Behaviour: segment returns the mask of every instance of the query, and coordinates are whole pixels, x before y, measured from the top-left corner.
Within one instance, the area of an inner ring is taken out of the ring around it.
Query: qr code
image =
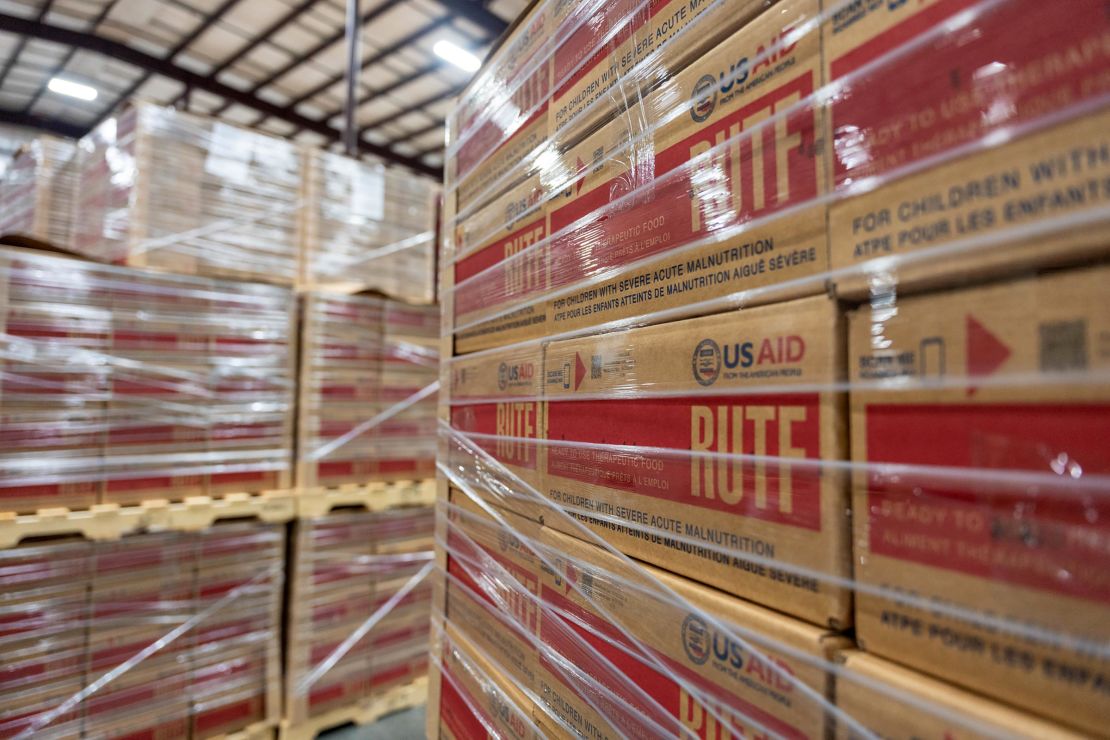
[[[593,355],[591,358],[591,379],[600,379],[602,376],[602,357],[599,355]]]
[[[1083,370],[1088,366],[1087,327],[1085,319],[1041,324],[1039,328],[1040,346],[1040,367],[1043,372]]]

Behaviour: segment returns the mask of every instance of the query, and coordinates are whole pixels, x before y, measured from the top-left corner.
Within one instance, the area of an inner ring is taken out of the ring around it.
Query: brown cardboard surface
[[[843,578],[850,574],[846,475],[819,462],[843,459],[846,449],[843,395],[817,391],[843,378],[843,325],[834,301],[821,297],[622,332],[548,344],[544,372],[548,444],[544,490],[552,503],[585,511],[573,514],[620,550],[659,566],[819,624],[846,627],[850,622],[850,594],[806,574],[776,568],[778,563]],[[610,452],[563,444],[575,442],[648,447],[649,451]],[[755,459],[730,463],[717,457],[689,456],[698,452],[751,454]],[[547,517],[545,524],[575,534],[563,517]],[[765,455],[784,458],[777,466],[760,462]],[[681,456],[666,456],[659,449],[687,452]],[[728,555],[698,545],[718,544]]]
[[[976,620],[916,607],[862,591],[857,594],[856,624],[860,645],[869,651],[1077,727],[1100,733],[1110,706],[1104,687],[1110,662],[1064,643],[1069,636],[1105,644],[1109,620],[1102,496],[1087,492],[1084,476],[1104,474],[1110,389],[1095,380],[1055,382],[1044,372],[1099,373],[1110,367],[1110,354],[1105,339],[1110,323],[1105,294],[1110,268],[1102,267],[1056,273],[1038,278],[909,298],[876,310],[864,307],[851,316],[849,361],[853,383],[897,379],[937,381],[937,385],[902,391],[859,388],[851,393],[852,460],[917,466],[894,478],[862,467],[854,476],[855,575],[863,588],[880,586],[973,612]],[[982,620],[992,618],[1050,632],[1050,641],[1014,634]],[[953,480],[928,474],[937,466],[970,472]],[[1004,475],[1048,475],[1046,482],[1006,482]]]
[[[536,651],[526,632],[536,636],[539,630],[539,611],[536,605],[510,585],[497,582],[479,584],[468,574],[454,552],[448,552],[447,572],[471,590],[471,594],[449,581],[447,587],[447,619],[456,629],[509,671],[517,684],[531,690],[536,688]],[[505,530],[464,494],[453,490],[450,502],[472,516],[455,516],[455,529],[448,532],[448,543],[466,555],[473,549],[459,539],[458,532],[465,533],[486,555],[499,563],[530,593],[537,594],[539,589],[539,559],[511,533]],[[513,530],[535,540],[541,525],[508,512],[499,512]],[[497,606],[482,586],[495,588],[497,598],[503,602]],[[497,612],[506,615],[509,625],[496,618]],[[469,569],[480,567],[480,563],[468,563]]]
[[[546,605],[580,620],[584,626],[575,630],[698,737],[744,736],[763,737],[768,732],[787,737],[821,737],[829,728],[824,701],[830,699],[831,678],[822,664],[848,641],[832,633],[646,565],[635,574],[609,552],[546,528],[541,539],[556,559],[556,569],[545,568],[541,575],[541,594]],[[650,649],[668,670],[667,676],[611,647],[613,640],[633,649]],[[698,611],[689,612],[665,596],[653,599],[637,589],[654,586],[655,578]],[[672,678],[679,676],[710,696],[714,705],[710,711]],[[735,643],[704,618],[710,616],[721,621],[749,644]],[[803,694],[794,681],[801,682],[824,698],[821,702]],[[548,631],[546,620],[541,631],[545,643],[558,636]],[[796,653],[808,656],[814,663],[806,663]]]
[[[450,647],[444,642],[444,666],[456,683],[455,690],[465,692],[469,701],[484,714],[483,723],[491,723],[504,738],[531,738],[537,735],[523,718],[530,718],[532,713],[532,703],[508,677],[502,674],[482,656],[480,651],[456,629],[447,624],[444,635],[450,640]],[[458,728],[465,719],[451,716],[461,711],[462,707],[455,704],[440,707],[440,727],[451,737],[452,727]]]
[[[506,312],[502,307],[508,303],[541,293],[549,286],[546,264],[546,247],[535,247],[548,237],[547,203],[542,200],[545,188],[538,177],[532,177],[516,185],[455,227],[456,259],[445,266],[450,289],[456,352],[464,353],[543,336],[545,316],[542,308],[527,306]],[[502,264],[512,256],[522,252],[523,256]]]
[[[1019,710],[992,701],[861,651],[849,650],[836,657],[843,667],[836,680],[836,705],[846,713],[860,720],[868,729],[889,740],[982,740],[1001,736],[1019,738],[1052,740],[1077,739],[1082,735]],[[842,723],[837,726],[837,737],[846,740],[858,736]],[[881,693],[861,682],[850,680],[854,677],[877,683],[894,693]],[[911,701],[900,701],[899,696],[904,696]]]
[[[447,367],[450,374],[450,420],[453,428],[463,434],[491,435],[492,439],[472,438],[467,442],[488,454],[507,471],[509,476],[491,464],[489,473],[468,482],[475,493],[485,496],[490,503],[541,522],[545,508],[535,502],[535,491],[540,490],[545,451],[539,441],[545,437],[544,405],[539,399],[542,394],[543,350],[538,344],[453,359]],[[486,465],[479,465],[474,451],[455,441],[449,441],[445,456],[449,464],[456,462],[480,476]],[[535,489],[518,491],[516,496],[490,492],[522,487],[520,483]]]
[[[554,53],[552,60],[552,84],[556,85],[548,111],[550,136],[562,147],[576,143],[582,135],[613,116],[663,78],[674,76],[731,32],[747,23],[774,0],[727,0],[715,3],[702,0],[654,0],[641,6],[640,0],[620,0],[601,5],[598,12],[566,39]]]
[[[1110,188],[1105,187],[1110,158],[1103,155],[1110,146],[1110,112],[1103,112],[1055,127],[894,182],[868,194],[846,200],[830,207],[829,226],[833,270],[856,266],[876,257],[918,254],[912,263],[875,269],[880,285],[894,284],[901,291],[958,284],[993,276],[1013,275],[1034,268],[1073,264],[1107,252],[1109,240],[1105,223],[1063,226],[1049,234],[1024,237],[1019,229],[1032,228],[1045,219],[1090,215],[1110,203]],[[929,258],[924,250],[1001,232],[1008,229],[1018,230],[1002,243]],[[839,295],[860,299],[868,294],[868,274],[853,274],[836,278],[836,289]]]

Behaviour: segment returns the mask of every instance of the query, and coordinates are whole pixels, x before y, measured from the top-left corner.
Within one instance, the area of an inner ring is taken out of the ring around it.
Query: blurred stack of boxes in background
[[[0,581],[4,586],[4,629],[0,637],[6,660],[0,678],[4,687],[4,712],[0,720],[0,734],[11,738],[27,732],[36,737],[120,737],[148,734],[161,737],[213,737],[249,728],[273,726],[280,717],[280,636],[285,540],[284,526],[250,522],[218,525],[199,533],[172,532],[134,535],[112,543],[60,539],[0,551]],[[99,679],[113,670],[119,673],[108,682]]]
[[[1106,711],[1105,526],[1107,435],[1105,256],[1108,244],[1107,18],[1100,2],[1070,1],[1065,12],[1026,0],[897,3],[761,2],[679,3],[535,3],[491,56],[450,119],[442,253],[445,479],[440,484],[441,583],[434,634],[432,736],[464,737],[477,728],[521,736],[866,736],[1016,733],[1032,737],[1098,733]],[[898,708],[872,713],[869,701]]]
[[[352,159],[338,154],[310,148],[306,153],[303,192],[305,210],[303,220],[302,283],[306,288],[353,287],[359,290],[371,290],[414,304],[434,303],[434,285],[428,278],[434,271],[435,211],[433,201],[438,191],[428,180],[413,177],[393,169]]]
[[[427,580],[409,588],[410,582],[432,560],[432,509],[425,508],[337,513],[331,517],[299,521],[294,536],[295,568],[290,574],[291,586],[288,669],[285,691],[289,717],[294,724],[311,719],[324,726],[339,723],[327,720],[327,715],[350,719],[351,710],[398,687],[409,686],[426,674],[431,585]],[[348,639],[350,648],[335,660],[334,666],[322,671],[320,667]],[[362,629],[368,617],[376,619],[370,629]]]
[[[0,234],[16,234],[48,244],[61,245],[69,244],[72,232],[72,202],[74,187],[76,160],[74,156],[75,144],[70,141],[49,136],[41,136],[20,148],[14,155],[0,182]]]
[[[136,102],[73,145],[46,139],[30,144],[0,182],[4,234],[23,246],[0,249],[0,440],[0,557],[16,564],[11,600],[0,605],[18,626],[0,636],[0,660],[12,681],[42,675],[0,697],[0,726],[39,735],[201,737],[276,729],[308,736],[327,726],[421,701],[425,652],[428,600],[412,600],[364,636],[375,645],[401,640],[404,672],[376,662],[373,691],[343,695],[340,715],[288,714],[304,698],[282,678],[282,587],[285,570],[302,574],[313,548],[285,548],[285,522],[296,519],[298,531],[337,531],[334,519],[406,519],[407,531],[367,526],[332,554],[357,569],[394,548],[419,561],[429,557],[433,491],[420,482],[434,471],[434,441],[438,322],[433,279],[436,184],[380,166],[314,150],[208,119]],[[296,670],[316,667],[372,614],[372,608],[329,626],[332,642],[297,658]],[[321,467],[355,453],[345,475],[320,475],[314,466],[294,465],[349,431],[351,443],[320,457]],[[416,571],[365,577],[369,607]],[[398,413],[390,408],[422,390],[429,400]],[[339,322],[327,325],[325,305],[346,307]],[[55,605],[72,613],[72,629],[62,629]],[[395,636],[399,621],[415,625],[411,640]],[[23,567],[56,558],[72,565]]]
[[[299,478],[303,487],[324,487],[375,480],[421,479],[434,477],[435,445],[435,396],[408,405],[408,401],[436,381],[438,370],[438,307],[414,306],[362,294],[353,296],[315,292],[305,295],[302,321]],[[368,424],[381,416],[381,423]]]

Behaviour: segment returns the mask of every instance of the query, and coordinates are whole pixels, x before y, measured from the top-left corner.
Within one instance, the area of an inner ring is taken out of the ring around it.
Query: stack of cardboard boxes
[[[426,674],[431,584],[425,580],[400,593],[431,559],[433,510],[428,507],[377,512],[346,512],[319,519],[301,519],[296,525],[289,619],[289,640],[286,661],[286,718],[294,725],[364,705],[393,688],[411,683]]]
[[[68,159],[42,157],[43,144],[18,160],[0,196],[23,209],[1,227],[87,259],[16,247],[0,248],[0,515],[0,584],[5,559],[68,557],[59,537],[31,546],[17,544],[31,536],[76,533],[117,542],[74,545],[89,566],[31,576],[32,589],[0,604],[19,624],[0,635],[0,736],[36,734],[64,737],[203,737],[271,732],[284,715],[286,730],[302,735],[421,700],[427,661],[429,587],[410,594],[359,640],[349,656],[322,670],[308,695],[295,687],[429,560],[432,519],[429,509],[376,512],[400,504],[429,503],[428,488],[410,483],[433,476],[437,408],[429,396],[438,375],[439,325],[432,272],[435,185],[377,165],[301,148],[287,141],[174,111],[137,103],[97,128]],[[301,576],[320,558],[343,557],[363,591],[337,616],[303,583],[293,591],[301,631],[291,632],[288,689],[283,698],[280,660],[282,576],[286,566]],[[211,524],[228,516],[285,522],[295,511],[306,518],[297,531],[321,536],[286,556],[283,527]],[[12,593],[23,588],[23,572],[14,566]]]
[[[435,397],[431,396],[409,405],[404,405],[436,380],[438,369],[438,306],[415,306],[367,295],[346,295],[315,292],[304,295],[299,396],[299,485],[308,489],[375,480],[426,479],[434,476],[435,446]]]
[[[6,658],[0,676],[0,732],[3,736],[100,737],[146,736],[208,738],[275,722],[280,711],[278,634],[283,590],[284,527],[248,522],[219,525],[201,533],[164,533],[139,535],[116,542],[53,542],[0,551],[0,580],[6,593],[4,626],[0,639]],[[99,680],[111,671],[116,674],[111,682]]]
[[[821,3],[816,0],[783,0],[761,4],[533,4],[463,96],[451,130],[445,201],[443,273],[448,433],[443,447],[452,486],[444,485],[444,625],[438,640],[441,710],[429,730],[460,737],[469,720],[490,728],[495,701],[512,701],[528,721],[515,731],[600,737],[688,730],[699,736],[935,735],[1100,733],[1107,702],[1104,497],[1107,429],[1105,256],[1108,246],[1110,26],[1100,2],[1071,1],[1066,12],[1034,2]],[[866,711],[877,700],[899,709]]]
[[[0,406],[0,424],[5,440],[0,497],[2,510],[20,512],[60,506],[78,509],[101,503],[134,504],[153,498],[180,500],[189,496],[290,487],[294,407],[296,320],[294,294],[282,287],[147,272],[14,248],[0,249],[0,321],[6,346]]]
[[[16,234],[50,244],[64,245],[70,242],[72,225],[72,199],[74,187],[75,146],[73,142],[49,136],[41,136],[21,147],[16,153],[0,180],[0,234]]]
[[[371,289],[412,303],[425,304],[434,301],[433,273],[436,187],[429,179],[411,177],[395,169],[321,150],[309,149],[305,154],[302,215],[301,284],[307,289],[355,285],[360,289]]]

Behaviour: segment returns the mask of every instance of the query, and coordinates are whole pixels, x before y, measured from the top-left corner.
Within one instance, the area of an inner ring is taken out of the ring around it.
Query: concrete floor
[[[424,740],[425,706],[420,706],[400,711],[386,716],[372,724],[363,726],[347,725],[321,733],[318,737],[322,740]]]

